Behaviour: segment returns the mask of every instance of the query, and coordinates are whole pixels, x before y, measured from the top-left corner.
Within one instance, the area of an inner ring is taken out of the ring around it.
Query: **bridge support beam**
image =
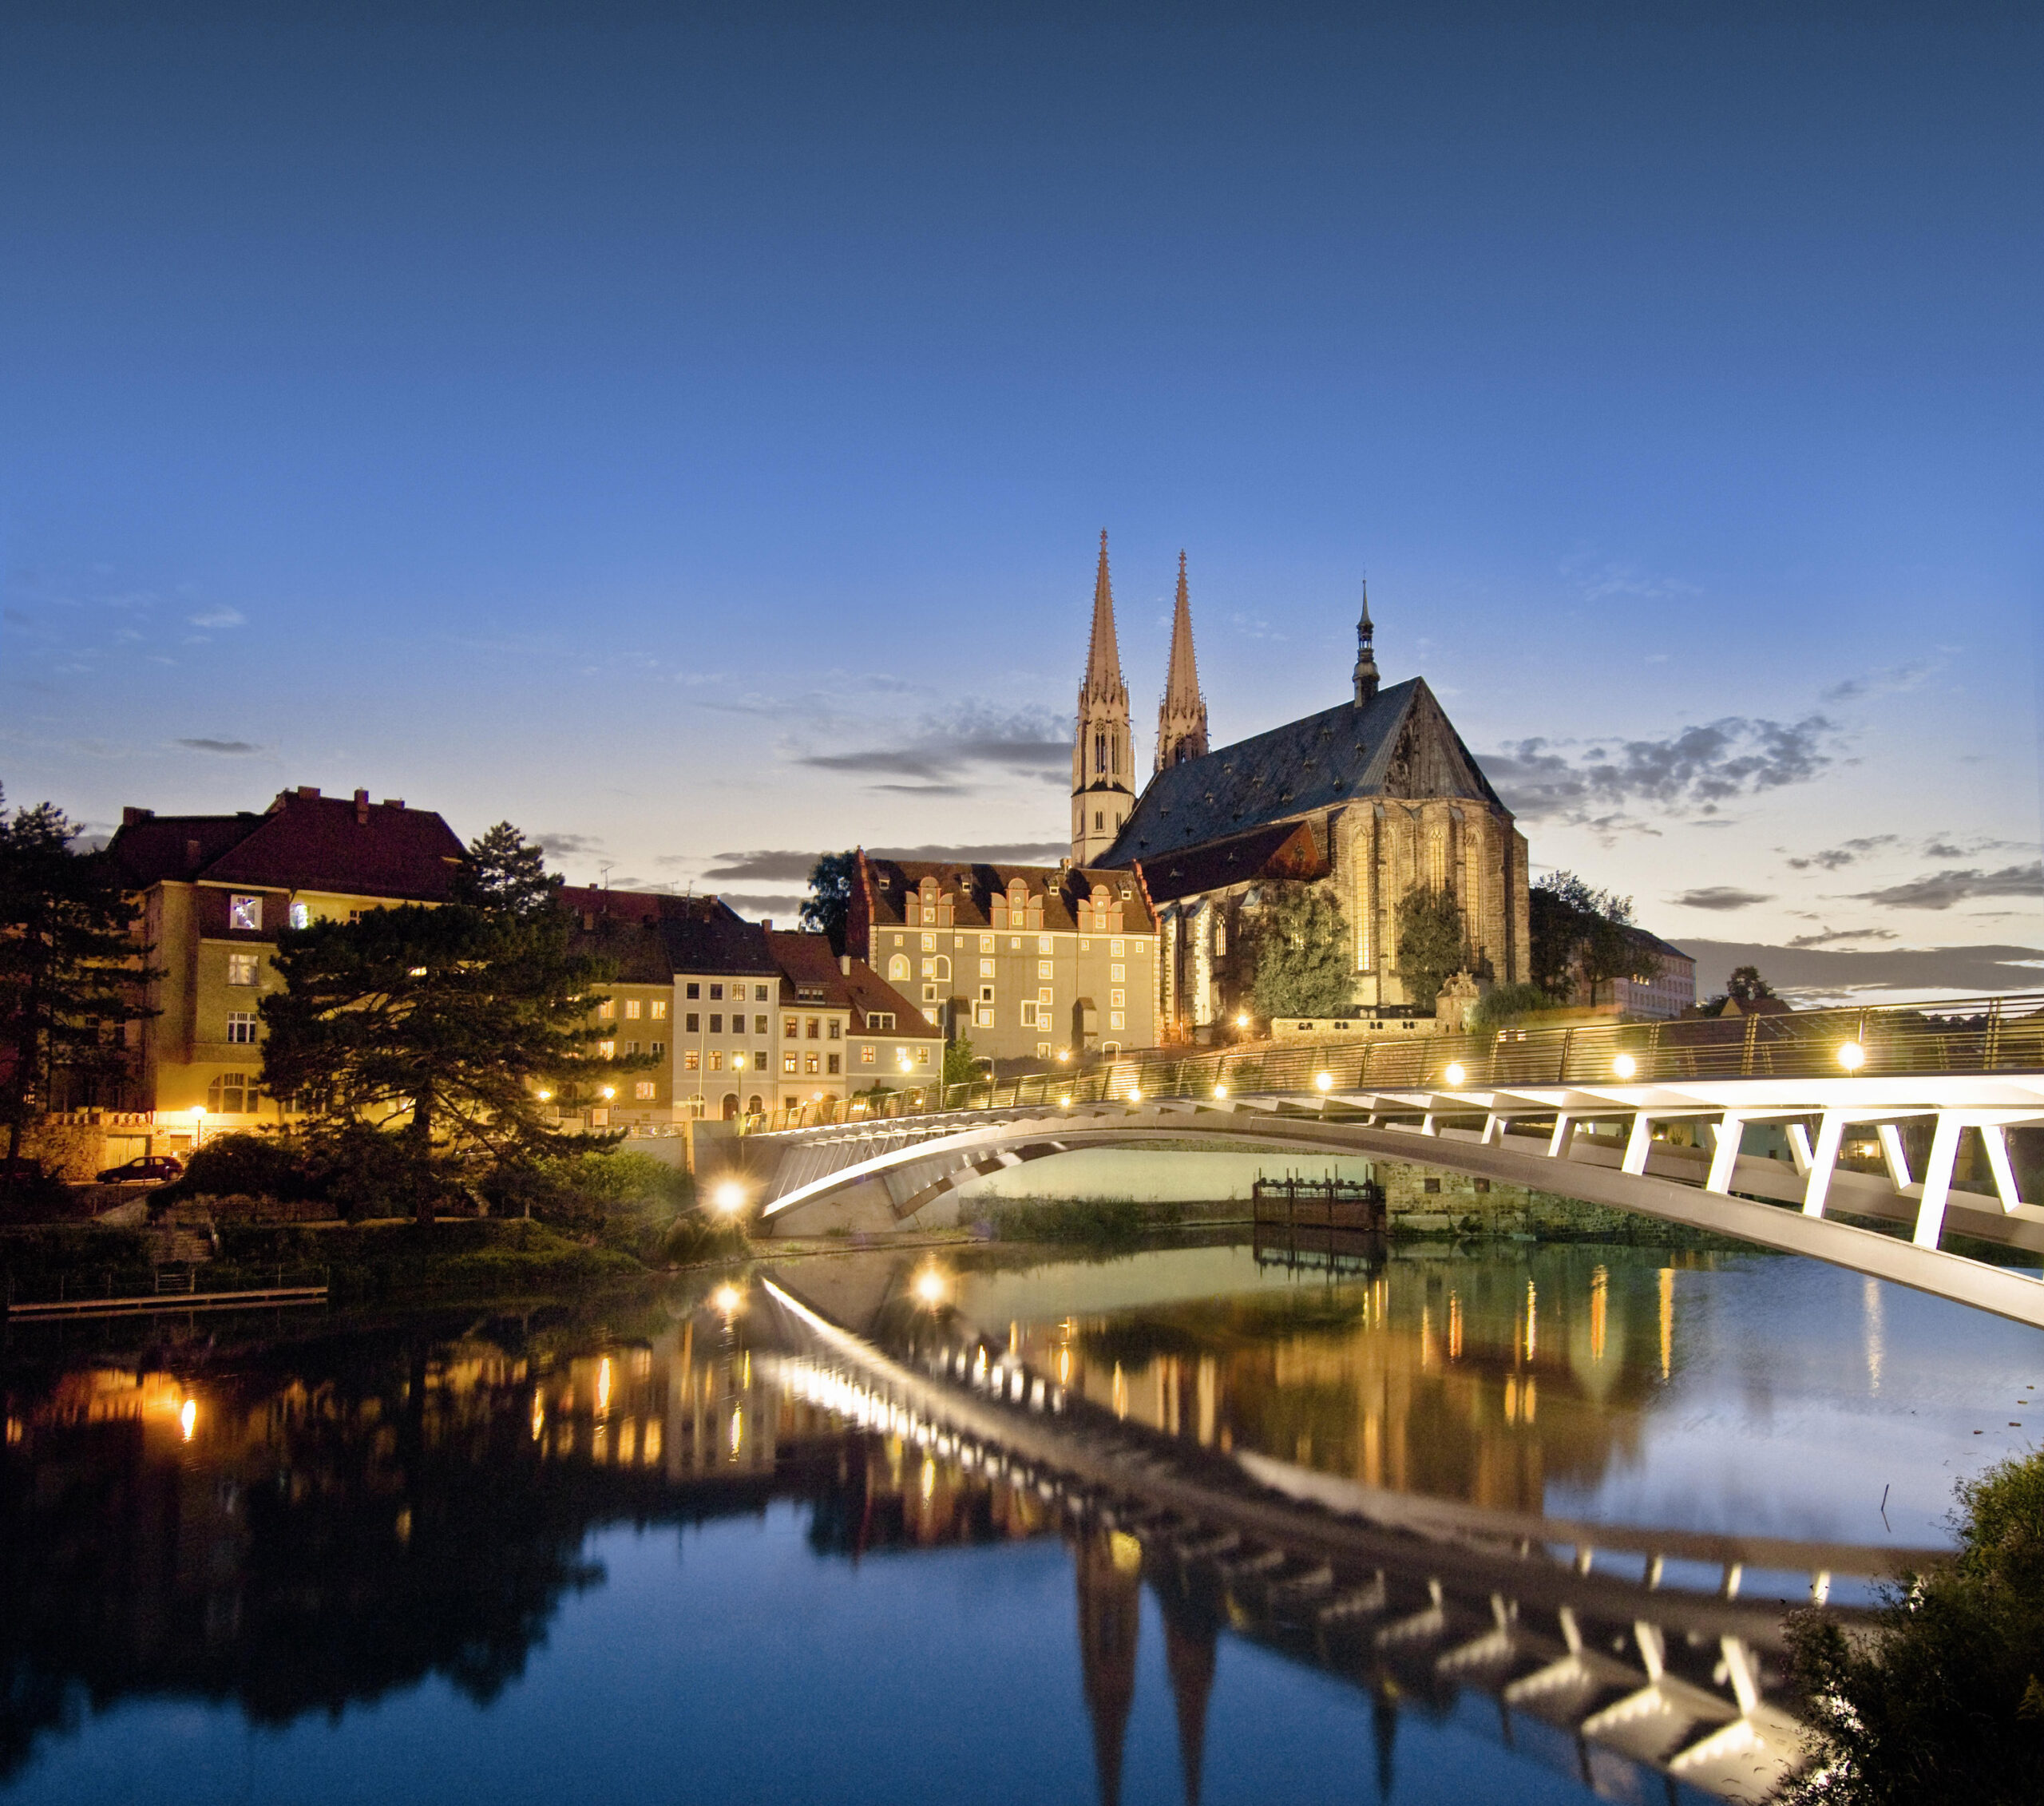
[[[1923,1194],[1912,1241],[1917,1247],[1935,1250],[1939,1246],[1954,1169],[1962,1123],[1955,1113],[1947,1111],[1937,1116],[1925,1172]]]
[[[1820,1218],[1824,1215],[1827,1195],[1840,1150],[1846,1122],[1844,1112],[1834,1110],[1824,1112],[1820,1119],[1817,1140],[1810,1158],[1803,1210],[1806,1216]]]

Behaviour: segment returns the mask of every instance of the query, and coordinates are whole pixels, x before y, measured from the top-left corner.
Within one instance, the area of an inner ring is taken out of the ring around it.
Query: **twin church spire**
[[[1095,865],[1110,850],[1135,806],[1134,765],[1127,691],[1120,667],[1107,554],[1107,535],[1101,533],[1087,665],[1079,693],[1073,758],[1072,859],[1080,868]],[[1166,687],[1159,707],[1155,773],[1205,754],[1209,751],[1207,710],[1199,685],[1190,610],[1186,555],[1181,551]],[[1353,674],[1355,705],[1364,707],[1377,695],[1380,679],[1373,655],[1373,631],[1365,583],[1358,628],[1358,655]]]

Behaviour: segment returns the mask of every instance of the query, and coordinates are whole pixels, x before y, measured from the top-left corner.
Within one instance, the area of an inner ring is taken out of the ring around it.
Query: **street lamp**
[[[1634,1077],[1637,1071],[1637,1064],[1632,1055],[1621,1052],[1613,1060],[1613,1070],[1614,1075],[1622,1081],[1630,1081]]]
[[[1216,1099],[1225,1099],[1228,1095],[1228,1087],[1225,1083],[1217,1082],[1214,1087],[1214,1095]]]
[[[1839,1062],[1848,1071],[1857,1071],[1864,1065],[1867,1051],[1857,1041],[1849,1041],[1841,1045],[1838,1053]]]
[[[745,1201],[745,1189],[736,1181],[727,1180],[717,1185],[712,1194],[712,1202],[716,1209],[727,1215],[734,1214],[743,1207]]]
[[[193,1107],[194,1127],[194,1150],[203,1147],[204,1127],[207,1112],[205,1106],[201,1105]]]
[[[1317,1089],[1323,1092],[1330,1091],[1333,1083],[1333,1074],[1324,1071],[1316,1074],[1314,1082]]]
[[[1459,1062],[1450,1062],[1446,1067],[1444,1076],[1448,1086],[1459,1087],[1465,1083],[1467,1077],[1466,1068]]]

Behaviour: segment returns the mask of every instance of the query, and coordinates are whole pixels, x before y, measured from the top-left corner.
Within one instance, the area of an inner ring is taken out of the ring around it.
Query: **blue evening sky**
[[[2040,946],[2038,610],[2044,573],[2044,20],[2032,6],[700,7],[17,4],[0,22],[0,782],[103,826],[120,810],[258,808],[286,783],[406,797],[471,835],[501,817],[549,838],[573,877],[714,887],[786,916],[810,854],[838,845],[1054,849],[1067,834],[1068,743],[1100,528],[1108,529],[1140,758],[1154,730],[1177,552],[1189,552],[1201,667],[1217,739],[1243,736],[1341,697],[1365,572],[1387,679],[1423,672],[1522,818],[1535,859],[1637,894],[1643,920],[1679,942],[1770,948],[1776,972],[1815,987],[2022,982]]]

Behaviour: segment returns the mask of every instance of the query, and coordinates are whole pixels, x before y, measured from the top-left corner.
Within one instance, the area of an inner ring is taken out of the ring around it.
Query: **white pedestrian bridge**
[[[1281,1171],[1336,1155],[1399,1159],[1570,1197],[1816,1257],[2044,1327],[2044,1208],[2020,1195],[2018,1131],[2044,1128],[2044,995],[2024,993],[1900,1008],[1807,1012],[1742,1019],[1422,1036],[1155,1052],[969,1086],[905,1091],[751,1119],[739,1143],[741,1167],[770,1234],[929,1224],[956,1218],[955,1188],[973,1175],[1083,1147],[1154,1146],[1266,1148]]]

